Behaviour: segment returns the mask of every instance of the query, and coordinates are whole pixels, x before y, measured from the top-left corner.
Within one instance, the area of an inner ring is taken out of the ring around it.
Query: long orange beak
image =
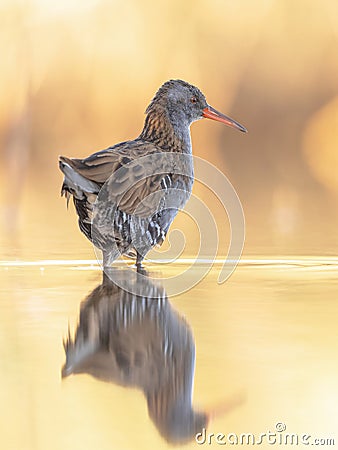
[[[203,109],[203,117],[218,121],[223,123],[229,126],[237,129],[241,131],[242,132],[247,132],[247,129],[237,122],[236,121],[221,113],[212,107],[211,106],[207,106],[207,107]]]

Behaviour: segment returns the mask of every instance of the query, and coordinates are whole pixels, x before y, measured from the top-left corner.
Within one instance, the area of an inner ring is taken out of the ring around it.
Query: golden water
[[[192,331],[196,350],[193,402],[196,411],[218,411],[221,405],[227,405],[228,411],[215,413],[207,427],[207,433],[260,433],[275,432],[275,424],[282,421],[286,426],[286,432],[311,435],[310,444],[314,438],[336,438],[338,410],[338,323],[338,259],[304,258],[265,259],[242,260],[230,279],[223,285],[217,285],[218,268],[217,264],[205,279],[190,291],[168,300],[178,318],[184,316]],[[62,342],[67,333],[69,323],[72,335],[78,323],[80,303],[101,281],[101,274],[97,266],[84,261],[65,263],[59,261],[11,262],[2,261],[0,267],[0,356],[1,360],[0,383],[1,410],[0,415],[0,448],[17,450],[158,449],[171,447],[149,416],[146,398],[141,389],[125,387],[84,374],[77,374],[61,379],[61,370],[66,358]],[[199,446],[193,439],[181,448],[211,447],[206,444]],[[175,273],[183,267],[171,265],[168,269],[161,268],[162,272]],[[264,443],[259,448],[271,448],[270,444]],[[212,446],[218,447],[214,440]]]

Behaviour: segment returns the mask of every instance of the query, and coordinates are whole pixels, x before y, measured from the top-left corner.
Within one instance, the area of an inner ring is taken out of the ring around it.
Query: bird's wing
[[[133,142],[124,142],[95,153],[84,159],[68,158],[61,156],[60,160],[67,163],[79,174],[88,180],[95,182],[99,185],[103,185],[108,179],[120,166],[129,161],[128,154],[128,148],[135,147],[130,145]],[[125,155],[128,159],[128,161],[123,159]]]
[[[75,171],[84,178],[99,185],[103,190],[100,197],[108,202],[118,205],[119,209],[128,214],[135,214],[150,217],[158,207],[166,188],[171,187],[173,176],[169,167],[163,167],[163,152],[158,152],[156,145],[140,140],[125,142],[96,153],[84,159],[72,159],[61,157],[60,160],[67,163]]]

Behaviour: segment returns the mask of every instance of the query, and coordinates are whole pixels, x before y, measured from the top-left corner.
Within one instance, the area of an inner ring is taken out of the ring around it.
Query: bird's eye
[[[195,97],[191,97],[190,101],[192,102],[190,103],[197,103],[197,98]]]

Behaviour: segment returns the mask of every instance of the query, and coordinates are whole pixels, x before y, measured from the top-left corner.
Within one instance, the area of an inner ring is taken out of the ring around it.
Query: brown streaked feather
[[[99,183],[105,183],[112,174],[120,167],[124,166],[132,160],[144,156],[157,150],[155,146],[151,144],[137,140],[134,141],[124,142],[96,153],[84,159],[80,159],[60,157],[60,160],[66,162],[81,175],[90,180]]]
[[[102,185],[108,181],[109,187],[109,200],[117,204],[120,209],[128,214],[134,214],[137,209],[137,215],[145,217],[150,215],[154,208],[154,203],[158,203],[163,192],[161,185],[161,181],[170,171],[166,172],[164,167],[161,174],[161,167],[157,167],[158,174],[145,177],[145,173],[151,173],[155,164],[154,159],[158,153],[158,149],[151,143],[140,140],[136,140],[120,144],[102,151],[96,153],[85,159],[73,159],[60,157],[60,160],[67,163],[82,176],[89,180],[93,181]],[[142,166],[137,164],[137,158],[152,155],[149,159],[148,168],[147,161],[143,161]],[[154,194],[158,191],[158,198],[151,197],[148,203],[146,200],[150,194]],[[109,179],[114,173],[117,175]]]

